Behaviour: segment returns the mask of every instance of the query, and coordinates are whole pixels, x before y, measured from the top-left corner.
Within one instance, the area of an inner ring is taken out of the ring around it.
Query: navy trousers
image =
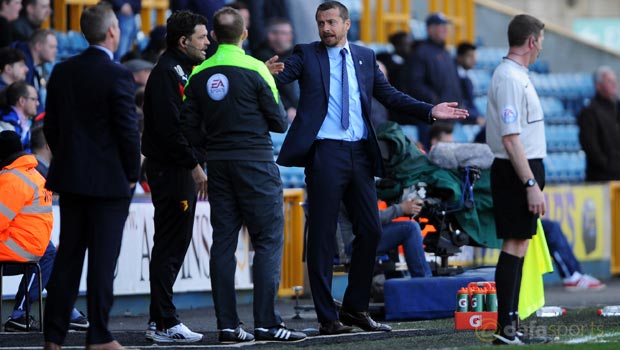
[[[335,238],[340,202],[344,203],[352,224],[355,237],[352,244],[352,252],[348,284],[343,301],[343,309],[354,312],[367,311],[370,295],[370,291],[377,247],[381,234],[381,230],[373,172],[373,165],[367,154],[367,146],[365,141],[351,142],[332,140],[317,140],[313,146],[312,156],[305,170],[308,198],[309,230],[307,241],[307,263],[311,290],[319,323],[338,319],[331,291],[333,272],[333,258],[336,253]]]
[[[12,318],[18,318],[25,314],[26,307],[29,311],[32,304],[39,300],[39,282],[35,267],[31,267],[28,274],[24,275],[20,283],[15,299],[14,311],[12,314]],[[43,287],[44,289],[50,277],[56,254],[56,249],[53,243],[50,240],[44,254],[39,261],[39,265],[41,269],[41,275]],[[23,266],[11,265],[7,264],[4,269],[4,275],[18,275],[23,273]],[[24,285],[27,282],[28,288],[29,304],[25,304]]]
[[[573,253],[572,249],[563,233],[559,223],[558,222],[545,219],[542,219],[542,225],[548,245],[549,251],[556,265],[558,272],[563,279],[567,278],[573,275],[574,272],[582,272],[580,264]]]
[[[236,308],[235,276],[236,264],[235,252],[237,248],[239,231],[243,223],[247,228],[254,251],[252,274],[254,286],[253,305],[254,327],[270,328],[279,326],[282,322],[281,316],[275,309],[275,302],[279,286],[284,238],[283,190],[278,167],[273,161],[210,160],[209,165],[208,192],[211,209],[211,222],[213,229],[213,244],[211,249],[210,268],[213,295],[218,329],[234,329],[241,323]]]
[[[80,281],[86,251],[88,248],[87,291],[88,316],[90,324],[86,337],[87,344],[101,344],[115,340],[108,329],[109,313],[113,303],[113,279],[121,244],[124,225],[127,217],[131,198],[102,198],[62,193],[59,200],[60,212],[60,236],[58,250],[48,285],[48,296],[45,304],[44,333],[45,340],[62,345],[67,334],[73,307],[78,294]]]

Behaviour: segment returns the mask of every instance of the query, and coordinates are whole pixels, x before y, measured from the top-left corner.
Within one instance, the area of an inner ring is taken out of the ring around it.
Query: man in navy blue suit
[[[113,279],[121,244],[123,230],[135,184],[139,177],[140,151],[137,116],[134,104],[134,85],[132,73],[123,66],[113,62],[113,53],[118,47],[120,35],[118,21],[110,5],[104,2],[84,10],[80,20],[82,31],[91,46],[81,54],[57,65],[49,80],[44,133],[53,155],[45,187],[59,194],[60,215],[61,219],[59,247],[48,287],[44,326],[45,349],[59,349],[66,337],[72,308],[77,297],[86,249],[88,249],[87,293],[88,317],[91,323],[86,336],[87,349],[123,349],[108,330],[109,313],[113,302]]]
[[[279,83],[286,84],[299,79],[301,93],[297,114],[285,140],[277,162],[284,166],[304,166],[308,191],[309,231],[307,242],[307,262],[312,294],[322,334],[335,334],[351,332],[353,324],[367,331],[391,331],[389,326],[375,322],[367,313],[374,260],[381,231],[374,181],[374,176],[383,176],[384,170],[376,137],[370,121],[371,101],[373,96],[388,108],[431,123],[435,119],[466,118],[467,111],[455,108],[457,103],[442,103],[435,106],[418,101],[398,91],[389,84],[377,66],[374,51],[347,42],[347,32],[351,25],[347,8],[336,0],[319,4],[315,16],[321,41],[297,46],[290,58],[285,61],[285,69],[275,78]],[[341,199],[349,213],[355,235],[348,284],[341,309],[338,315],[331,293],[336,226]]]

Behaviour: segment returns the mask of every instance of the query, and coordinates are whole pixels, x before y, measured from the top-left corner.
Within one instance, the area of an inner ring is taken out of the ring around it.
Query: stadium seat
[[[471,80],[474,88],[474,95],[478,96],[481,95],[486,95],[491,79],[491,73],[489,70],[479,69],[472,69],[469,74]]]
[[[401,125],[401,129],[402,129],[404,134],[408,137],[410,141],[414,143],[418,141],[419,141],[419,134],[417,126],[413,125]]]
[[[285,167],[279,166],[280,174],[284,188],[305,188],[305,179],[304,168],[296,167]]]
[[[286,133],[278,133],[270,132],[271,139],[273,143],[274,151],[274,156],[277,156],[279,153],[283,143],[286,136]]]
[[[488,99],[486,95],[487,94],[484,95],[475,97],[473,102],[475,106],[481,114],[486,115],[486,111]]]
[[[478,125],[474,125],[455,123],[453,132],[454,142],[461,143],[469,143],[473,142],[481,127]]]

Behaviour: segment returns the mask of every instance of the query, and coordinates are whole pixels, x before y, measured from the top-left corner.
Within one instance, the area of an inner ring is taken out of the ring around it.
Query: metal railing
[[[301,203],[305,200],[304,196],[305,192],[303,189],[284,189],[284,215],[285,219],[284,234],[284,244],[280,286],[278,293],[279,296],[294,296],[293,286],[304,286],[304,266],[302,258],[304,241],[304,212]]]
[[[401,30],[406,32],[410,31],[409,24],[411,17],[411,0],[363,0],[362,16],[360,22],[360,38],[363,42],[370,43],[386,43],[389,36],[395,32]],[[454,35],[450,35],[448,39],[448,44],[453,45],[461,41],[465,40],[473,42],[475,29],[475,5],[474,0],[428,0],[428,5],[429,13],[436,12],[443,12],[450,20],[454,29]]]
[[[80,17],[85,7],[93,6],[97,4],[100,0],[53,0],[54,13],[53,24],[49,19],[44,22],[43,27],[48,29],[51,25],[55,30],[62,31],[72,30],[73,31],[80,31]],[[141,30],[145,33],[150,33],[152,26],[152,16],[155,12],[155,21],[156,25],[164,25],[166,21],[166,12],[169,7],[169,0],[142,0],[141,21],[142,21]]]

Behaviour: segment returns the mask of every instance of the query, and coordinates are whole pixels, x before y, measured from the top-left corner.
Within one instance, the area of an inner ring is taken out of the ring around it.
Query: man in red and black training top
[[[144,112],[144,130],[142,140],[142,152],[146,159],[145,163],[147,179],[150,188],[155,209],[154,218],[155,232],[150,264],[150,280],[151,298],[149,328],[146,334],[147,339],[162,342],[192,342],[202,340],[202,335],[191,331],[179,321],[176,315],[176,309],[172,299],[174,284],[191,240],[197,195],[201,197],[206,193],[206,184],[207,178],[192,148],[181,132],[179,118],[187,78],[193,67],[205,59],[205,50],[209,44],[207,37],[207,20],[202,16],[186,11],[180,11],[172,14],[167,21],[167,48],[152,71],[145,88]]]

